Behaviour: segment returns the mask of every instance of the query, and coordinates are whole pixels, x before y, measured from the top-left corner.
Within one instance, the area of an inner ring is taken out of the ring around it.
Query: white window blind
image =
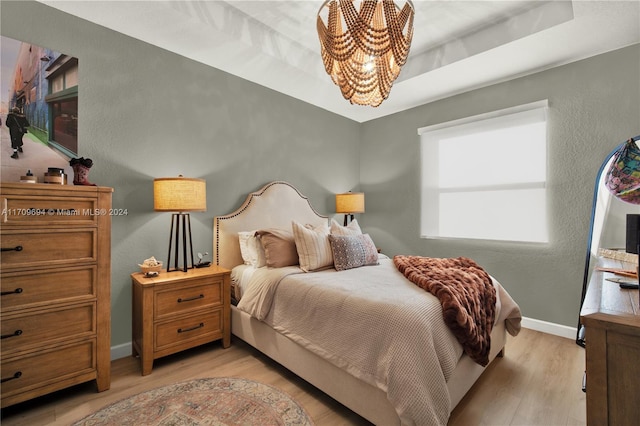
[[[421,206],[421,236],[425,238],[460,238],[536,242],[548,242],[546,195],[547,135],[546,117],[547,100],[419,129],[421,140],[422,183]]]

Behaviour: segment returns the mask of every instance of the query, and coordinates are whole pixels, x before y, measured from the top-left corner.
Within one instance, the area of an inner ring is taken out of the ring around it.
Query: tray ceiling
[[[414,37],[409,58],[387,100],[377,108],[348,104],[324,70],[316,30],[316,15],[323,1],[231,1],[197,0],[169,1],[81,1],[39,0],[44,4],[219,69],[357,121],[363,122],[466,91],[558,66],[640,42],[640,1],[455,1],[415,0]]]

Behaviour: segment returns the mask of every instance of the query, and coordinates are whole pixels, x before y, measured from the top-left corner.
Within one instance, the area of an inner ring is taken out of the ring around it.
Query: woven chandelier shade
[[[154,211],[177,212],[200,211],[206,211],[206,183],[203,179],[179,177],[161,178],[154,179]]]
[[[317,28],[325,70],[340,89],[344,98],[355,104],[377,107],[388,97],[393,83],[398,76],[407,59],[413,34],[414,7],[410,0],[401,9],[391,0],[326,0],[318,11]]]

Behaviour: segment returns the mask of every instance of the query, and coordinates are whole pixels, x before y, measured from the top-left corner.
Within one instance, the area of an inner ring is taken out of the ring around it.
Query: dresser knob
[[[15,251],[19,252],[23,250],[23,247],[19,245],[19,246],[14,247],[10,248],[0,248],[1,252]]]

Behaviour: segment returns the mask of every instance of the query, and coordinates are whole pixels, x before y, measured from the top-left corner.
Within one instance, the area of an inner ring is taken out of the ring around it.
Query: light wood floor
[[[231,376],[248,378],[277,387],[290,395],[304,407],[318,426],[351,425],[369,425],[366,421],[239,340],[234,338],[229,349],[222,349],[218,342],[154,361],[153,373],[144,377],[140,375],[138,360],[128,357],[112,362],[111,390],[96,394],[94,383],[83,384],[2,410],[2,426],[23,425],[67,425],[111,403],[152,388],[196,378]],[[498,359],[490,365],[478,381],[453,412],[449,424],[457,426],[488,425],[586,425],[585,394],[580,390],[584,368],[584,350],[571,340],[530,330],[523,329],[519,336],[508,340],[505,357]]]

